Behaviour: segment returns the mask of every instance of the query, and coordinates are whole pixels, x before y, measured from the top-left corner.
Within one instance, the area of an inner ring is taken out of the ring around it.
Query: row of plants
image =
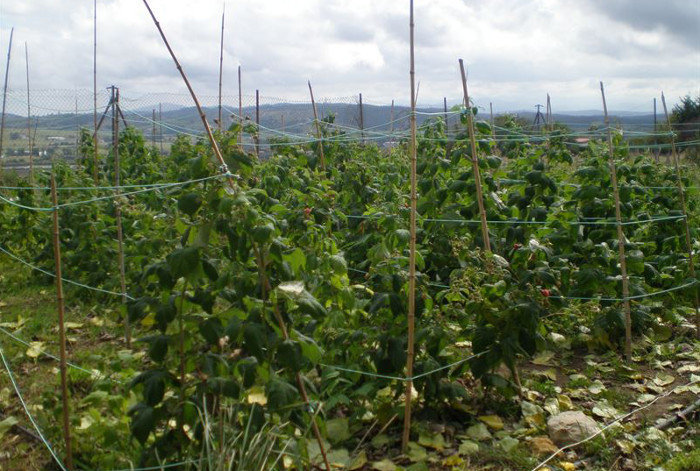
[[[124,446],[123,453],[143,465],[200,456],[202,444],[223,443],[232,433],[274,427],[292,465],[303,470],[307,462],[319,459],[309,424],[318,418],[324,438],[357,445],[369,419],[385,423],[403,415],[403,373],[406,360],[406,324],[408,277],[409,162],[406,142],[386,152],[372,145],[334,140],[323,143],[328,170],[320,170],[317,142],[302,147],[277,140],[271,158],[261,162],[238,147],[236,126],[216,135],[229,170],[238,177],[234,191],[223,178],[69,206],[60,210],[64,276],[101,289],[119,292],[114,204],[121,205],[130,300],[115,316],[120,323],[128,316],[137,338],[132,351],[144,353],[126,388],[104,381],[93,384],[114,407],[101,406],[116,417],[110,437],[114,442],[127,428],[139,447]],[[492,253],[483,251],[467,131],[449,140],[440,119],[422,125],[418,142],[417,320],[415,373],[418,408],[444,413],[477,394],[516,394],[520,387],[518,363],[547,346],[546,317],[577,314],[567,297],[622,297],[607,146],[595,140],[576,155],[555,132],[543,142],[494,142],[488,123],[478,122],[479,153]],[[690,282],[681,219],[653,222],[652,217],[680,215],[675,173],[646,156],[630,156],[620,136],[614,138],[624,220],[649,222],[625,226],[631,295],[641,295]],[[219,174],[207,143],[179,136],[167,157],[148,147],[139,132],[128,128],[120,134],[121,181],[126,185],[189,181]],[[52,272],[53,258],[48,212],[33,212],[3,204],[0,218],[2,247]],[[668,305],[692,303],[692,288],[632,302],[633,329],[637,334],[678,319],[669,318]],[[597,348],[617,350],[625,328],[619,301],[592,301],[597,310],[589,343]],[[90,187],[92,179],[92,139],[83,133],[83,162],[75,170],[58,163],[53,167],[59,187]],[[14,192],[14,201],[26,206],[48,206],[47,190],[26,189]],[[117,302],[91,290],[71,288],[70,294],[87,302]],[[115,180],[111,155],[105,155],[99,173],[102,185]],[[81,447],[78,460],[85,466],[102,466],[101,456]],[[697,191],[689,199],[692,234],[697,254]],[[328,116],[320,126],[325,137],[341,134]],[[61,203],[89,199],[83,192],[61,192]],[[38,272],[36,283],[51,283],[50,278]],[[37,179],[46,186],[47,174]],[[302,385],[310,397],[302,398]]]

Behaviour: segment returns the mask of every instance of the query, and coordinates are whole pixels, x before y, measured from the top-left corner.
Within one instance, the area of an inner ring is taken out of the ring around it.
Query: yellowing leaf
[[[542,351],[533,357],[532,362],[533,364],[545,366],[550,366],[551,364],[550,360],[554,357],[554,352],[548,351]]]
[[[427,453],[426,449],[422,446],[414,442],[408,442],[408,448],[407,455],[409,459],[413,462],[423,461],[423,460],[427,459]]]
[[[31,358],[36,358],[40,356],[44,347],[44,343],[39,341],[32,341],[34,342],[30,342],[30,345],[26,352],[26,355]]]
[[[366,453],[363,449],[350,463],[348,466],[348,470],[353,471],[358,470],[364,467],[367,462],[367,457]]]
[[[442,460],[442,465],[445,466],[457,466],[463,463],[464,461],[458,454],[454,454]]]
[[[260,389],[253,388],[247,397],[248,404],[257,404],[263,406],[267,405],[267,398],[264,392]]]
[[[82,323],[72,322],[66,322],[65,321],[64,326],[67,330],[74,330],[79,329],[83,327],[83,325]]]
[[[559,463],[559,467],[560,467],[565,471],[575,471],[576,467],[574,463],[569,462],[565,461],[560,461]]]
[[[494,430],[500,430],[504,428],[504,425],[502,420],[499,416],[495,415],[490,415],[486,416],[479,416],[478,419],[484,423],[490,428]]]
[[[438,433],[433,433],[426,431],[424,431],[419,434],[418,444],[426,447],[438,450],[442,450],[446,448],[447,444],[442,434]]]
[[[662,387],[672,384],[675,380],[675,377],[670,374],[662,372],[655,377],[653,381],[657,386]]]
[[[397,468],[395,464],[391,461],[389,459],[385,459],[380,461],[372,463],[372,469],[376,470],[377,471],[395,471]]]

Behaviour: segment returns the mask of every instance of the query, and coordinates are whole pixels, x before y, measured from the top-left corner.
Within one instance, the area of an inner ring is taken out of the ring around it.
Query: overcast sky
[[[419,104],[438,104],[445,95],[452,104],[460,98],[461,88],[457,58],[463,58],[469,67],[470,93],[481,106],[492,100],[496,111],[530,109],[551,93],[554,111],[601,108],[598,80],[604,80],[611,110],[650,111],[652,99],[663,89],[671,103],[687,93],[700,94],[700,0],[416,0],[416,78],[420,81]],[[236,66],[242,65],[244,95],[259,87],[262,95],[307,100],[306,79],[311,79],[317,97],[345,97],[361,92],[368,103],[409,103],[408,0],[234,0],[227,2],[224,65],[224,94],[237,95]],[[25,88],[24,41],[29,45],[31,89],[92,89],[92,37],[93,13],[92,0],[0,0],[0,13],[2,72],[11,26],[15,26],[10,88]],[[186,91],[141,0],[98,0],[98,87],[117,84],[125,94]],[[196,91],[203,95],[217,94],[219,43],[222,0],[151,0],[151,5]]]

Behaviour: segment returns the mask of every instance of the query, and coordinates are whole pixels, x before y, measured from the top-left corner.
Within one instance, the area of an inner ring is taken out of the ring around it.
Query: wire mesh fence
[[[21,168],[26,165],[26,157],[31,152],[41,165],[54,157],[73,159],[77,157],[81,127],[93,133],[95,117],[101,124],[97,133],[99,146],[107,149],[111,142],[110,90],[98,89],[96,96],[88,89],[7,89],[6,116],[1,158],[5,166]],[[198,96],[212,129],[229,129],[233,124],[255,125],[256,135],[241,133],[242,143],[245,150],[271,153],[280,140],[294,144],[307,144],[316,139],[312,101],[249,93],[245,94],[204,95]],[[333,138],[344,142],[351,141],[375,142],[381,145],[394,142],[406,136],[409,127],[410,107],[379,102],[356,95],[316,98],[316,105],[319,118],[329,120],[329,126],[339,135]],[[202,138],[204,130],[199,116],[189,94],[167,92],[138,94],[122,89],[119,102],[125,124],[138,128],[152,145],[166,153],[179,133]],[[645,115],[618,120],[616,127],[624,129],[630,139],[646,139],[636,144],[638,149],[663,149],[669,145],[669,132]],[[560,115],[556,121],[572,145],[585,145],[588,139],[605,131],[595,116]],[[417,121],[420,126],[430,119],[441,118],[447,123],[447,137],[454,137],[464,130],[460,126],[461,102],[446,102],[444,106],[429,106],[417,108]],[[524,132],[531,134],[542,131],[543,125],[534,123],[529,115],[523,115],[520,119]],[[492,120],[485,106],[477,106],[481,120]],[[493,138],[515,140],[518,136],[504,136],[496,126]],[[700,122],[681,132],[698,133]],[[698,145],[698,139],[690,139],[687,145]]]

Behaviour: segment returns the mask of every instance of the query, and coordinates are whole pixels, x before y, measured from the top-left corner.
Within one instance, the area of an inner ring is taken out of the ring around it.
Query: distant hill
[[[313,113],[310,104],[283,103],[260,106],[260,122],[263,127],[295,134],[304,134],[312,132]],[[165,126],[163,132],[166,136],[180,132],[198,134],[202,132],[202,124],[195,107],[183,107],[167,103],[162,112],[162,121]],[[38,116],[38,129],[71,131],[79,127],[93,128],[93,115],[89,113],[76,114],[70,113],[63,113]],[[317,104],[320,117],[335,115],[335,123],[341,126],[359,128],[359,105],[338,103]],[[391,106],[363,105],[364,129],[386,131],[390,130]],[[586,129],[593,124],[603,124],[603,117],[600,112],[590,111],[583,111],[552,115],[555,121],[566,124],[574,130]],[[653,114],[620,111],[612,113],[611,120],[628,129],[649,128],[653,125]],[[152,133],[152,110],[136,109],[123,109],[128,123],[140,129],[148,136]],[[394,130],[407,130],[409,126],[409,107],[397,105],[394,109]],[[6,117],[6,128],[26,129],[27,121],[25,117],[9,113]],[[417,120],[419,124],[436,115],[442,117],[442,108],[420,108]],[[213,106],[204,109],[211,125],[215,126],[214,118],[218,115],[218,109]],[[530,111],[512,112],[530,123],[534,121],[535,113]],[[255,107],[244,107],[243,116],[255,121]],[[224,111],[224,123],[227,127],[235,121],[230,112]],[[103,124],[105,130],[110,128],[110,117],[107,117]],[[457,117],[453,115],[449,117],[450,125],[454,123]],[[237,112],[229,107],[225,108]]]

